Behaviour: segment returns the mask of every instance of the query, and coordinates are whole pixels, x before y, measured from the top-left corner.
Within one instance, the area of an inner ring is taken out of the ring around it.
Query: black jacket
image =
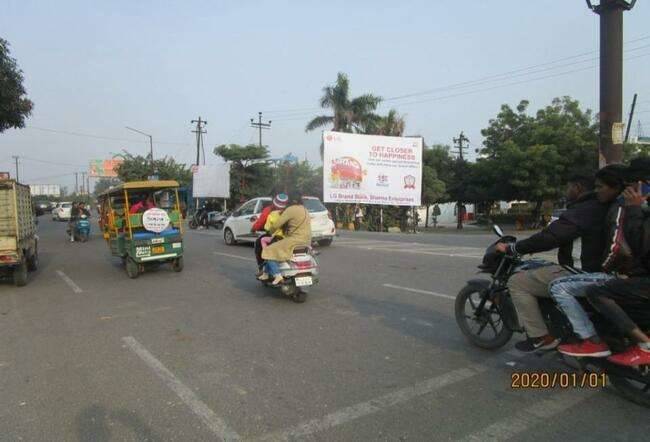
[[[578,238],[582,239],[581,261],[583,270],[589,272],[600,272],[606,244],[605,225],[605,219],[609,205],[598,202],[594,193],[584,195],[567,206],[567,210],[555,221],[538,233],[513,245],[514,252],[521,254],[527,254],[543,252],[559,248],[558,255],[558,261],[560,265],[573,266],[573,260],[571,254],[573,241]]]
[[[624,229],[625,237],[633,253],[635,260],[638,265],[633,274],[650,274],[650,208],[643,208],[639,206],[629,206],[625,208]]]

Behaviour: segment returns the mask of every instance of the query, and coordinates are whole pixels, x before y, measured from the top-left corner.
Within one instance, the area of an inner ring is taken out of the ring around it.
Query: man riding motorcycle
[[[258,218],[251,228],[251,232],[253,233],[265,230],[265,226],[269,217],[270,213],[276,210],[283,210],[287,207],[288,201],[288,196],[283,193],[279,193],[274,198],[271,205],[268,206],[263,209]],[[264,234],[256,239],[254,246],[256,260],[257,262],[259,273],[261,275],[264,262],[262,258],[262,239],[270,234]]]
[[[520,320],[526,331],[528,339],[516,344],[516,349],[526,352],[556,348],[560,341],[550,335],[542,315],[537,298],[549,297],[548,284],[554,280],[574,273],[572,253],[573,241],[578,238],[582,239],[581,261],[583,270],[590,272],[600,272],[605,247],[604,232],[604,219],[609,205],[615,196],[606,201],[599,200],[593,190],[593,179],[585,177],[574,177],[568,182],[567,197],[570,201],[565,212],[555,221],[550,224],[540,232],[527,239],[513,243],[500,243],[495,246],[498,253],[527,254],[543,252],[558,248],[558,265],[550,263],[543,263],[513,275],[509,282],[510,293]]]
[[[86,217],[90,218],[90,211],[85,207],[85,203],[80,202],[78,203],[73,203],[71,210],[69,223],[68,224],[68,232],[70,236],[70,242],[74,242],[75,233],[74,229],[77,221],[82,215],[86,215]]]

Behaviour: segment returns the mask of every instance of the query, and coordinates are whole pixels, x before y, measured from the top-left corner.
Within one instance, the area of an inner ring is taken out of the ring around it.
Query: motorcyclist
[[[85,202],[74,202],[71,211],[70,219],[68,227],[70,235],[70,241],[74,242],[76,222],[83,214],[90,219],[90,212],[85,206]]]
[[[262,281],[266,281],[273,277],[272,285],[278,285],[282,283],[283,278],[279,268],[279,262],[290,260],[292,257],[294,248],[300,246],[307,246],[311,245],[311,219],[308,211],[304,206],[302,200],[302,195],[295,193],[288,197],[289,204],[277,221],[270,226],[268,230],[272,232],[281,228],[285,231],[285,239],[275,242],[262,250],[262,257],[265,261],[265,272],[258,278]]]
[[[613,279],[601,285],[593,285],[587,288],[586,292],[587,298],[597,311],[609,320],[623,333],[631,337],[637,344],[621,353],[610,356],[608,360],[614,363],[629,366],[634,366],[650,364],[650,337],[639,328],[622,307],[626,307],[631,311],[639,311],[640,306],[647,307],[650,302],[650,195],[647,190],[650,179],[650,159],[646,158],[633,161],[630,168],[631,173],[636,174],[637,184],[629,187],[624,191],[625,205],[624,233],[638,265],[636,273],[625,279]],[[646,192],[641,192],[645,183]]]
[[[619,212],[623,203],[618,196],[625,189],[624,180],[628,172],[626,168],[619,166],[607,166],[596,173],[596,187],[598,196],[601,201],[610,200],[613,196],[615,200],[611,203],[606,217],[604,233],[606,242],[605,252],[603,259],[605,263],[601,272],[579,273],[556,279],[549,284],[549,290],[550,294],[571,324],[575,335],[579,338],[579,342],[560,345],[558,349],[562,353],[573,356],[605,357],[611,354],[607,344],[600,340],[593,324],[576,298],[585,296],[586,288],[593,284],[601,283],[614,278],[614,272],[625,273],[625,267],[621,261],[615,266],[609,264],[612,247],[620,219]]]
[[[271,212],[275,210],[282,210],[286,208],[288,203],[288,196],[283,193],[279,193],[274,198],[271,204],[264,208],[256,221],[251,228],[251,233],[257,233],[255,232],[265,231],[265,226]],[[264,261],[262,258],[262,238],[270,236],[267,232],[265,234],[257,238],[254,246],[255,254],[259,272],[258,276],[262,274]]]
[[[600,271],[605,244],[603,230],[605,217],[610,201],[600,201],[593,191],[593,177],[576,176],[569,180],[567,188],[567,198],[570,202],[565,212],[555,221],[551,223],[540,232],[526,239],[512,244],[500,243],[496,246],[497,252],[513,254],[529,254],[558,249],[558,264],[546,263],[537,264],[527,270],[516,273],[509,281],[510,292],[520,320],[526,331],[527,339],[515,345],[518,350],[526,352],[554,348],[559,344],[559,340],[550,335],[542,315],[537,298],[549,297],[548,284],[559,277],[567,276],[573,273],[572,244],[575,239],[581,238],[582,243],[581,258],[582,268],[590,273]]]

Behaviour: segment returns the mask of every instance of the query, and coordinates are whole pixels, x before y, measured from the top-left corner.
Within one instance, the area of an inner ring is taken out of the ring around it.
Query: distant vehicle
[[[51,212],[52,208],[51,204],[48,202],[46,201],[36,202],[35,205],[36,209],[41,211],[42,213]]]
[[[272,203],[272,198],[268,197],[259,197],[248,201],[230,214],[223,227],[224,233],[224,241],[229,245],[233,245],[239,242],[255,242],[257,235],[250,232],[252,225],[258,218],[263,209]],[[336,232],[334,224],[326,207],[322,204],[318,198],[314,197],[304,196],[303,202],[311,217],[312,237],[312,241],[324,246],[329,246],[332,242]]]
[[[55,221],[66,221],[70,219],[71,215],[72,202],[60,202],[52,211],[52,219]]]

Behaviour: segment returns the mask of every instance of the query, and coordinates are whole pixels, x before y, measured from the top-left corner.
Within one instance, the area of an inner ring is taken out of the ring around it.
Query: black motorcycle
[[[491,275],[491,280],[483,279],[471,279],[458,294],[455,301],[455,312],[456,322],[467,339],[475,346],[492,350],[500,348],[509,342],[514,332],[523,333],[508,287],[509,278],[517,272],[533,268],[545,264],[540,260],[523,260],[518,256],[500,254],[495,251],[495,244],[516,242],[516,238],[512,236],[504,236],[502,230],[495,224],[494,231],[501,238],[487,249],[482,263],[479,267],[480,271]],[[562,355],[569,365],[591,373],[606,374],[610,381],[625,398],[650,408],[650,365],[634,367],[626,367],[611,363],[605,358],[575,358]],[[564,342],[570,342],[574,337],[570,323],[551,298],[538,298],[542,315],[551,334]],[[599,335],[616,354],[634,344],[615,329],[586,302],[580,299]],[[650,305],[645,308],[627,312],[635,323],[645,330],[650,330]]]

